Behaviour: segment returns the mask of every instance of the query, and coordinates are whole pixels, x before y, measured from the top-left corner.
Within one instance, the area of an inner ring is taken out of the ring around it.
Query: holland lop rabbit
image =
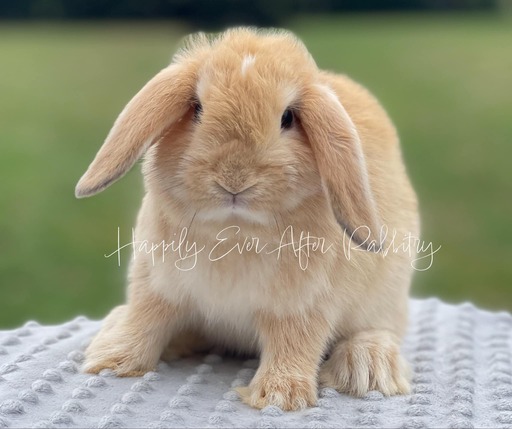
[[[77,198],[92,196],[118,180],[144,155],[145,194],[135,230],[135,240],[150,243],[177,242],[177,237],[186,234],[187,249],[168,249],[163,259],[140,251],[130,265],[127,303],[112,310],[86,351],[85,372],[96,373],[108,367],[120,376],[137,376],[155,368],[163,354],[179,356],[213,346],[261,356],[259,367],[249,386],[238,389],[243,401],[256,408],[272,405],[291,411],[316,404],[318,384],[361,397],[374,388],[389,396],[409,392],[408,369],[399,352],[407,321],[408,291],[412,274],[411,257],[407,252],[384,252],[383,228],[402,234],[419,235],[417,201],[404,167],[397,134],[385,111],[366,89],[345,76],[319,70],[304,45],[289,32],[235,28],[214,37],[193,34],[171,62],[142,88],[119,115],[99,152],[75,188]]]

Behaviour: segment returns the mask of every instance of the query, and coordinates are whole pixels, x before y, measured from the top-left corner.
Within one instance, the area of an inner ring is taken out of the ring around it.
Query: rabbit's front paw
[[[387,396],[405,394],[410,392],[409,380],[409,371],[406,363],[400,354],[399,345],[392,333],[385,331],[367,331],[359,333],[350,339],[342,341],[336,344],[329,359],[322,367],[320,373],[320,383],[324,386],[332,387],[341,392],[350,394],[354,396],[364,396],[369,390],[377,390]]]
[[[155,368],[157,362],[151,361],[151,362],[144,358],[144,354],[140,354],[140,347],[127,345],[116,344],[103,342],[104,341],[94,341],[88,348],[85,353],[86,358],[82,370],[88,373],[98,373],[104,369],[112,369],[117,376],[126,377],[133,377],[140,376]]]
[[[154,369],[157,365],[160,354],[159,350],[152,342],[152,336],[139,331],[121,323],[116,324],[110,323],[111,321],[107,319],[107,321],[88,347],[85,352],[85,360],[82,370],[88,373],[98,373],[104,369],[112,369],[116,375],[124,377],[140,376]]]
[[[83,372],[96,374],[105,369],[112,369],[116,375],[122,377],[134,377],[141,376],[155,368],[155,365],[140,362],[136,356],[131,356],[130,353],[123,353],[121,352],[116,354],[109,352],[104,354],[91,356],[86,354],[86,359],[83,368]]]
[[[261,409],[269,405],[276,406],[286,411],[303,409],[310,406],[314,406],[317,401],[317,390],[316,379],[309,380],[302,378],[297,378],[292,375],[268,373],[260,377],[256,376],[249,386],[235,389],[240,395],[243,402],[255,408]]]

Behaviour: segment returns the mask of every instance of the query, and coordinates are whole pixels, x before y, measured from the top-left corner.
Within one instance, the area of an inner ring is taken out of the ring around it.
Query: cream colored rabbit
[[[410,255],[405,252],[383,252],[381,226],[400,235],[419,232],[416,198],[406,174],[395,129],[376,99],[350,78],[321,71],[300,41],[288,32],[236,28],[210,39],[203,35],[194,35],[168,66],[147,83],[120,114],[100,151],[76,187],[77,198],[97,194],[125,174],[144,153],[145,195],[136,225],[136,239],[150,243],[172,242],[185,230],[186,242],[179,250],[170,248],[159,258],[139,251],[130,268],[127,304],[114,309],[86,351],[85,371],[95,373],[109,367],[121,376],[137,376],[154,368],[169,343],[175,352],[213,343],[236,351],[260,353],[260,366],[249,386],[240,390],[243,401],[256,408],[275,405],[289,411],[316,404],[318,382],[357,396],[376,388],[387,396],[409,392],[406,366],[400,355],[400,343],[406,327],[408,292],[412,272]],[[311,239],[300,249],[300,234]]]

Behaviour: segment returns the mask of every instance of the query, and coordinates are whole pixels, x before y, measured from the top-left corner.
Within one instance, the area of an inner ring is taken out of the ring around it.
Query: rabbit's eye
[[[293,110],[289,109],[286,109],[283,114],[281,118],[281,129],[289,129],[293,125],[294,119],[294,114]]]
[[[194,111],[194,121],[198,121],[202,112],[202,106],[200,102],[199,101],[195,101],[193,105]]]

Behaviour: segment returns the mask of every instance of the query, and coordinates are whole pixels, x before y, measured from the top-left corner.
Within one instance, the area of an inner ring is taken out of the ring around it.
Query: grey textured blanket
[[[17,330],[0,331],[0,427],[289,427],[396,427],[411,428],[434,427],[512,427],[512,315],[505,313],[491,313],[480,310],[469,304],[451,306],[436,300],[412,300],[411,305],[411,324],[403,349],[413,369],[413,393],[409,396],[386,398],[377,392],[371,392],[364,398],[358,399],[342,395],[329,388],[322,389],[317,407],[298,412],[285,413],[277,407],[268,407],[260,411],[252,409],[241,403],[232,388],[249,382],[257,366],[257,360],[239,360],[212,355],[160,364],[156,372],[150,372],[140,378],[115,378],[109,370],[95,376],[80,373],[84,347],[101,324],[82,317],[58,326],[42,326],[32,321]]]

